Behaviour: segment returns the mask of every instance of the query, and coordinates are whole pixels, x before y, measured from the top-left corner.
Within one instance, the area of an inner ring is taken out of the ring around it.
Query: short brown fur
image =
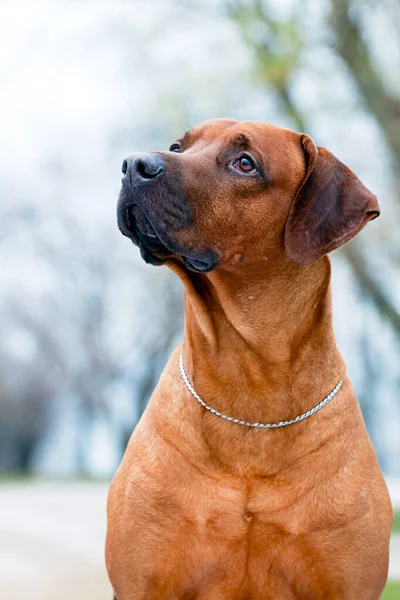
[[[205,275],[187,270],[178,255],[165,262],[181,279],[185,288],[185,330],[183,344],[174,352],[133,435],[111,487],[108,504],[107,567],[118,600],[362,600],[378,600],[386,583],[392,513],[387,490],[344,364],[336,346],[332,326],[329,251],[352,238],[369,220],[380,214],[376,199],[343,164],[325,150],[316,148],[311,139],[291,131],[259,123],[212,120],[185,135],[181,154],[163,153],[169,169],[179,169],[195,223],[179,232],[179,241],[199,251],[212,247],[219,256],[219,266]],[[179,374],[178,356],[181,351],[188,376],[199,395],[218,410],[247,421],[275,422],[294,417],[316,405],[344,377],[344,387],[327,407],[301,423],[274,430],[252,429],[226,422],[205,411],[190,395]],[[222,167],[230,140],[242,134],[249,139],[251,149],[263,165],[264,181],[231,177]]]

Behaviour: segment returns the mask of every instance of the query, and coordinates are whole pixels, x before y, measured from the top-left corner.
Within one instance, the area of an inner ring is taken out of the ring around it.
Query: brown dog
[[[132,155],[123,164],[124,176],[118,211],[120,229],[138,245],[145,261],[168,264],[185,285],[185,331],[183,345],[174,352],[130,441],[123,460],[111,486],[108,505],[107,568],[118,600],[261,600],[318,599],[378,600],[386,581],[392,514],[388,493],[332,331],[329,252],[351,240],[380,210],[376,199],[348,168],[307,136],[262,123],[214,120],[190,130],[166,152]],[[180,373],[179,356],[181,352],[186,376],[201,400],[219,413],[208,411],[192,396]],[[317,413],[306,414],[336,387],[336,391]],[[301,415],[305,418],[292,424],[281,423]],[[280,427],[260,428],[259,424],[280,423]]]

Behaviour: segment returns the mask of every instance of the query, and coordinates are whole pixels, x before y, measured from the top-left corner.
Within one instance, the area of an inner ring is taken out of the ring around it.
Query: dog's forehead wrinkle
[[[231,127],[239,123],[240,122],[232,119],[213,119],[204,122],[186,131],[182,138],[192,138],[194,139],[200,137],[205,133],[210,137],[213,133],[215,137],[220,135],[222,131]]]
[[[278,126],[267,122],[241,121],[230,119],[212,119],[204,122],[188,130],[180,139],[185,139],[185,142],[193,142],[199,138],[203,138],[207,137],[210,141],[216,139],[227,136],[231,137],[235,135],[248,143],[261,141],[266,142],[272,141],[286,147],[287,143],[293,141],[295,137],[299,137],[299,134],[289,129]]]
[[[240,133],[236,134],[232,141],[233,145],[243,149],[247,149],[250,145],[250,141],[247,135],[243,133]]]
[[[273,161],[279,165],[287,152],[291,153],[290,148],[294,132],[266,123],[257,123],[250,121],[241,122],[221,119],[221,120],[208,121],[186,132],[182,139],[185,152],[193,151],[206,150],[215,145],[217,162],[222,160],[224,154],[233,148],[245,150],[257,150],[260,154],[259,158],[272,152]]]

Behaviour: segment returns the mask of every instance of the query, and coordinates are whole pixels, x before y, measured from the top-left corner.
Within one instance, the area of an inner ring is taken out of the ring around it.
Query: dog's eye
[[[237,159],[233,164],[234,168],[242,172],[249,173],[253,173],[257,171],[257,168],[253,159],[248,156],[245,155]]]
[[[169,151],[174,152],[180,152],[181,147],[179,143],[174,143],[170,146]]]

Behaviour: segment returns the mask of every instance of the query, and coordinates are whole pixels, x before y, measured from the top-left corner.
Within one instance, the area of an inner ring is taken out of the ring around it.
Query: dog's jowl
[[[175,350],[133,434],[111,487],[108,504],[107,567],[117,600],[329,600],[379,600],[386,581],[392,513],[387,490],[343,361],[335,343],[332,322],[329,252],[350,241],[380,211],[377,199],[346,166],[325,149],[316,146],[310,137],[264,123],[212,120],[190,130],[173,143],[169,151],[133,154],[123,162],[122,187],[118,203],[118,222],[121,232],[137,245],[145,262],[167,265],[182,281],[185,291],[185,330],[182,344]]]

